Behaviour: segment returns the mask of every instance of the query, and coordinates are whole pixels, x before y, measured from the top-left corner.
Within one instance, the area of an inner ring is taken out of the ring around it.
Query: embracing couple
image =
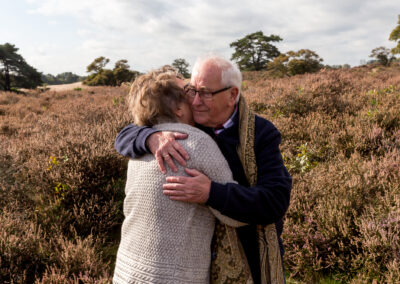
[[[115,145],[118,152],[130,158],[125,191],[124,210],[125,219],[122,226],[121,242],[118,251],[113,283],[284,283],[281,234],[283,229],[283,217],[289,205],[291,186],[291,178],[284,166],[279,148],[281,135],[271,122],[253,114],[240,94],[242,81],[242,75],[235,64],[218,56],[207,56],[198,59],[193,68],[190,83],[185,83],[183,79],[173,68],[166,66],[143,75],[133,82],[129,96],[129,109],[136,123],[126,127],[118,134]]]

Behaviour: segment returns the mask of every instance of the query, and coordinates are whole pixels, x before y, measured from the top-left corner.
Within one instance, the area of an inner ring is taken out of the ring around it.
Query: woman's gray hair
[[[193,67],[192,72],[192,79],[198,74],[198,70],[206,63],[211,63],[218,68],[221,72],[221,83],[226,86],[233,86],[238,88],[238,95],[236,99],[236,103],[239,101],[241,93],[242,75],[236,63],[230,61],[219,55],[211,54],[207,54],[207,55],[199,57],[196,61]]]

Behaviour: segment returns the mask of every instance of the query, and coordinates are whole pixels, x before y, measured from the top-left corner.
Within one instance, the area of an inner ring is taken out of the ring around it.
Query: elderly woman
[[[224,223],[236,227],[244,224],[222,215],[216,210],[201,205],[170,200],[161,190],[166,176],[161,173],[153,155],[148,154],[140,158],[129,161],[125,191],[124,210],[125,219],[122,226],[122,235],[117,257],[113,281],[119,283],[209,283],[211,255],[210,249],[215,223],[215,216]],[[187,167],[200,170],[213,180],[220,183],[233,182],[232,175],[227,162],[211,137],[195,127],[191,111],[182,88],[184,83],[172,69],[164,68],[159,70],[153,71],[136,79],[132,86],[129,96],[129,108],[132,113],[136,124],[151,126],[159,130],[176,131],[188,134],[188,139],[182,140],[182,144],[188,152],[190,158],[187,162]],[[185,175],[184,169],[180,168],[177,173],[168,170],[167,175]]]

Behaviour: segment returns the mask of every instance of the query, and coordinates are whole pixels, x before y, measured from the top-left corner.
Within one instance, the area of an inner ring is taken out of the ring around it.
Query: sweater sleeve
[[[226,160],[215,142],[208,135],[204,134],[204,137],[202,137],[196,141],[197,143],[195,148],[196,154],[192,154],[196,159],[195,163],[193,164],[196,168],[207,176],[213,181],[218,182],[224,184],[228,182],[235,183],[232,176],[232,173]],[[238,227],[243,226],[248,224],[235,220],[222,214],[216,209],[209,207],[214,216],[223,223],[229,226],[234,227]]]
[[[118,134],[116,138],[114,146],[118,153],[124,156],[131,158],[136,158],[151,152],[147,148],[145,143],[147,138],[152,134],[159,131],[152,128],[145,126],[138,126],[134,124],[130,124],[121,130]]]
[[[279,146],[281,139],[279,131],[269,122],[266,127],[256,127],[257,135],[255,145],[255,151],[257,166],[257,184],[253,187],[248,187],[233,183],[224,184],[213,181],[211,185],[210,194],[209,198],[206,204],[219,211],[223,214],[237,220],[251,224],[260,224],[264,225],[278,222],[283,217],[287,210],[289,205],[292,182],[291,178],[284,165],[280,151]]]

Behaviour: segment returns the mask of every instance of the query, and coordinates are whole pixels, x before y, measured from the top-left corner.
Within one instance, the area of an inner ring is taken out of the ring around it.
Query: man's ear
[[[232,87],[230,91],[230,102],[233,102],[234,105],[236,103],[236,99],[239,93],[239,91],[237,87]]]

